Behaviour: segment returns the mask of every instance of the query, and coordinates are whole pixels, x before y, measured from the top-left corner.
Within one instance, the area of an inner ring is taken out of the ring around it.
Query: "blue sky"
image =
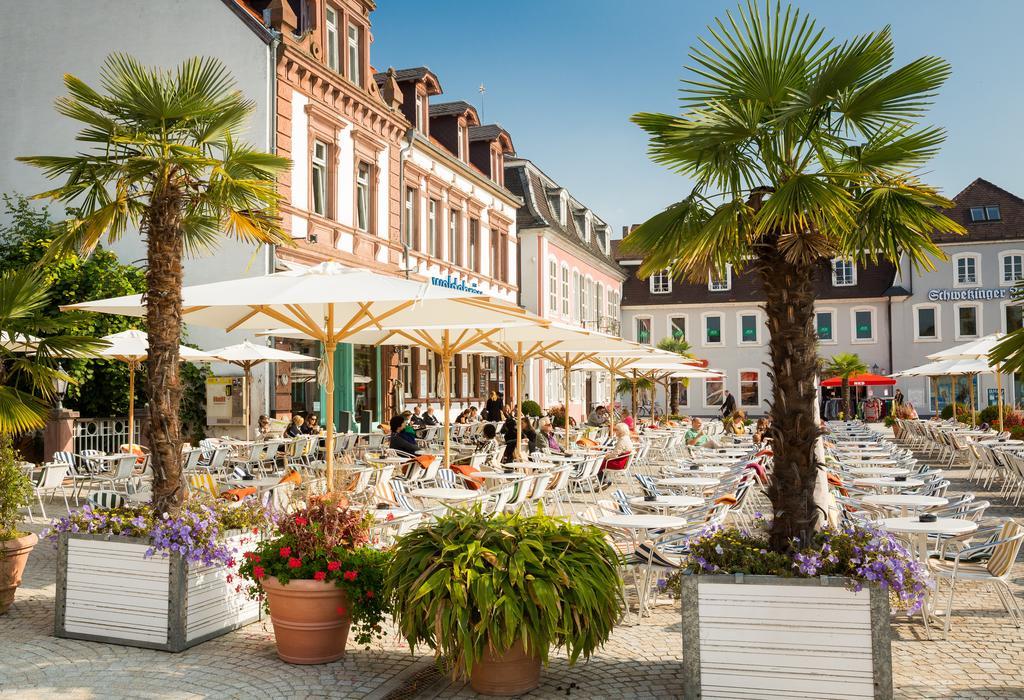
[[[736,6],[736,2],[705,0],[538,0],[422,3],[409,0],[380,0],[372,17],[375,38],[370,57],[377,70],[427,65],[438,75],[445,93],[434,100],[464,99],[481,108],[478,85],[485,84],[484,121],[501,123],[511,134],[518,154],[531,160],[619,231],[624,224],[641,221],[678,199],[688,190],[686,181],[647,160],[645,135],[627,119],[637,111],[676,112],[677,91],[689,48],[713,18]],[[927,179],[951,196],[979,175],[1024,197],[1024,96],[1021,77],[1024,66],[1024,0],[860,0],[852,1],[805,0],[796,4],[816,17],[827,33],[840,38],[892,25],[899,63],[924,55],[940,55],[952,63],[953,73],[937,100],[928,120],[949,130],[946,145],[928,169]]]

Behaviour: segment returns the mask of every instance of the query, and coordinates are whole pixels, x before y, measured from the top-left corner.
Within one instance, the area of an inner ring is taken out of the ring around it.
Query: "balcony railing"
[[[594,330],[616,336],[620,336],[620,322],[618,318],[610,316],[602,316],[597,320],[588,320],[582,323],[583,327],[589,330]]]

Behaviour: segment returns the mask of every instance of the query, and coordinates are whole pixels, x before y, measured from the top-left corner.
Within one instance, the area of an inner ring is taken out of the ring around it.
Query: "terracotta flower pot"
[[[541,657],[526,652],[520,640],[516,640],[510,649],[502,653],[497,653],[490,649],[484,653],[483,657],[473,666],[470,676],[470,684],[473,690],[481,694],[496,696],[513,696],[523,694],[539,687],[541,664]]]
[[[22,576],[31,552],[38,541],[38,536],[32,532],[22,537],[11,540],[0,541],[0,614],[5,613],[12,605],[17,587],[21,584]]]
[[[267,595],[277,646],[278,656],[285,662],[296,664],[319,664],[333,662],[343,657],[351,622],[347,597],[342,589],[331,582],[302,579],[294,579],[283,585],[274,577],[267,577],[262,583]]]

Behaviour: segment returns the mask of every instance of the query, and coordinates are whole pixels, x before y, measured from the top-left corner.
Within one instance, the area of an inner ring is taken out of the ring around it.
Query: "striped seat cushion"
[[[125,499],[121,494],[111,491],[99,491],[88,496],[88,502],[92,507],[109,509],[116,508],[122,508],[125,504]]]
[[[987,564],[987,569],[992,576],[999,577],[1005,576],[1011,568],[1021,547],[1020,540],[1011,542],[1006,542],[995,547]],[[1014,537],[1021,532],[1021,525],[1011,518],[1004,523],[998,536],[999,540],[1004,540]]]

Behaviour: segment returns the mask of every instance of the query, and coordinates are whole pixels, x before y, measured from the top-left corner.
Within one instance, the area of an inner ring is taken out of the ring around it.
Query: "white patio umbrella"
[[[249,402],[248,393],[251,382],[251,372],[253,367],[266,362],[283,362],[296,363],[316,361],[318,358],[256,344],[247,340],[242,343],[208,351],[207,354],[221,361],[235,365],[243,369],[243,418],[246,428],[246,438],[251,440],[251,423],[249,417]]]
[[[989,361],[989,355],[996,345],[1006,336],[1002,332],[998,332],[925,356],[930,360],[982,360],[990,367],[989,371],[994,372],[997,386],[997,398],[999,431],[1003,430],[1002,370],[1000,366],[993,364]],[[972,417],[973,419],[974,406],[972,398]],[[973,381],[971,387],[973,392]]]
[[[0,346],[9,351],[14,352],[29,353],[35,350],[35,346],[40,340],[40,338],[26,334],[18,334],[12,335],[6,331],[0,331]]]
[[[101,339],[109,343],[107,347],[101,349],[96,353],[99,357],[118,360],[128,364],[129,374],[129,445],[134,444],[134,403],[135,373],[141,363],[148,358],[148,335],[143,331],[135,329],[130,329],[121,332],[105,336]],[[214,359],[206,353],[186,346],[179,346],[179,355],[182,361],[197,362],[208,362]]]
[[[921,376],[937,378],[943,376],[949,376],[951,381],[951,391],[953,395],[955,404],[955,392],[954,377],[961,376],[970,376],[969,390],[971,404],[972,422],[976,414],[973,376],[980,374],[994,372],[998,373],[989,363],[987,359],[973,358],[950,359],[937,360],[896,373],[890,376]],[[938,414],[938,397],[936,391],[936,414]],[[1002,405],[1001,400],[999,406],[1001,412]],[[1002,428],[1002,424],[1000,419],[1000,431]]]
[[[644,354],[615,354],[596,357],[579,368],[584,370],[601,369],[608,371],[613,385],[616,376],[621,377],[630,382],[632,389],[631,399],[635,404],[637,383],[643,378],[649,379],[653,382],[665,382],[675,373],[684,371],[701,369],[701,360],[686,357],[674,352],[654,348],[652,353]]]
[[[445,285],[387,276],[367,270],[350,269],[336,263],[324,263],[307,269],[186,287],[182,289],[184,322],[231,331],[238,329],[269,330],[284,326],[298,331],[324,344],[322,363],[326,377],[326,473],[328,490],[333,490],[334,390],[333,359],[337,345],[362,330],[392,326],[412,326],[427,321],[438,325],[447,324],[488,323],[500,318],[523,319],[527,311],[509,303],[479,294],[474,290],[453,289]],[[142,317],[146,309],[141,294],[71,305],[63,308]]]

